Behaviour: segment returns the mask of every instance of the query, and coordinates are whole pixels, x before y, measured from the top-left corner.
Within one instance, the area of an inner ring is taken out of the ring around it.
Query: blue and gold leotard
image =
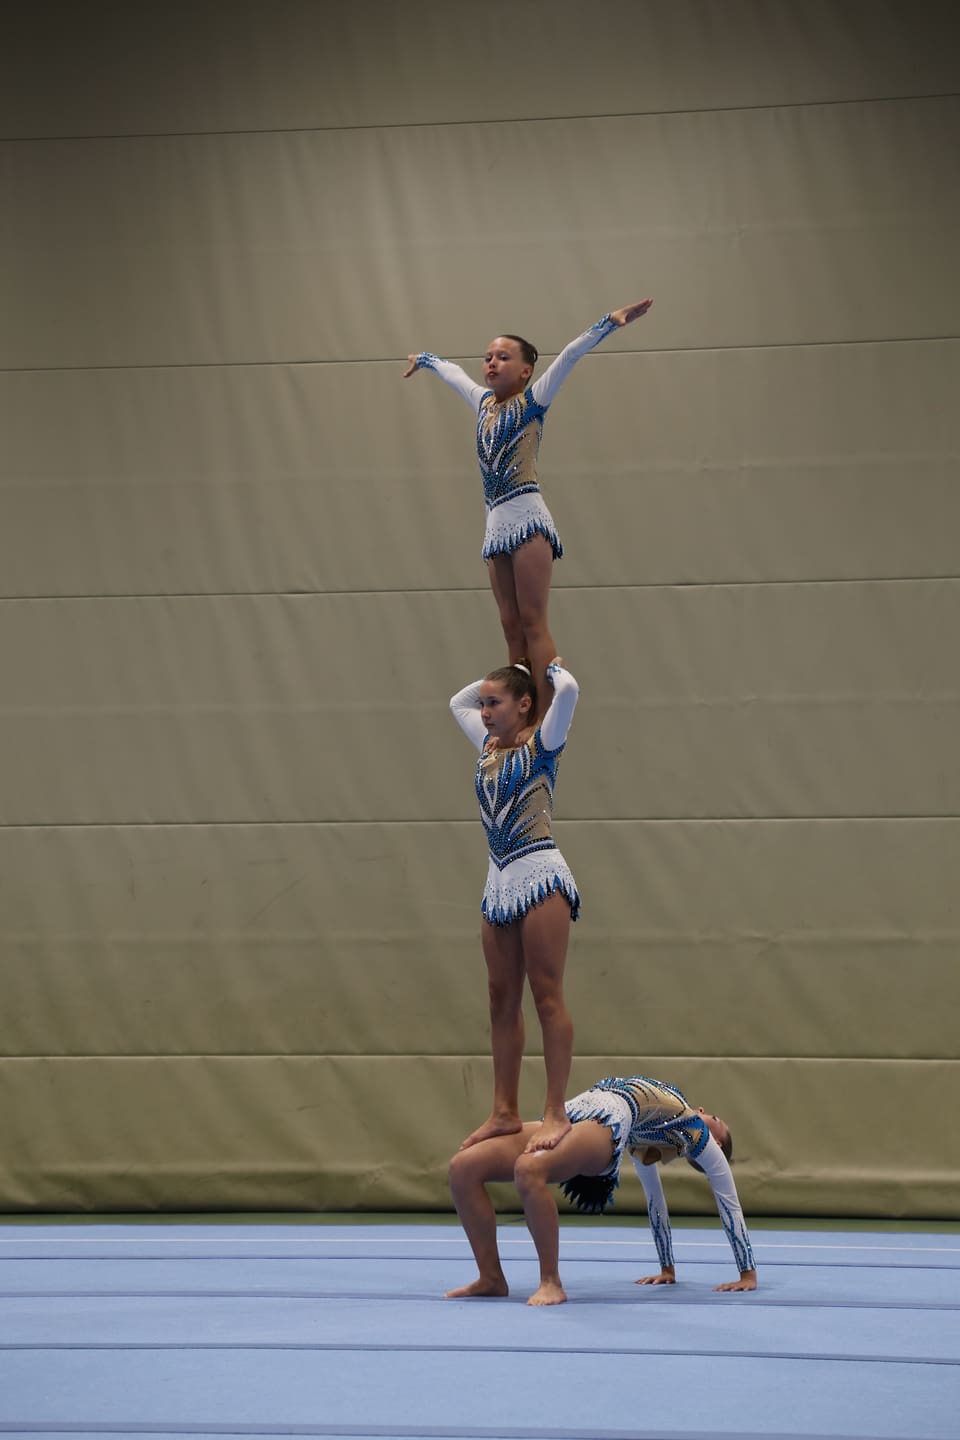
[[[552,836],[552,804],[557,768],[579,694],[578,684],[570,672],[555,662],[546,671],[555,693],[544,719],[524,745],[510,748],[489,747],[479,708],[480,680],[456,693],[449,705],[462,729],[481,752],[476,771],[476,790],[489,847],[488,875],[481,910],[488,922],[507,925],[555,892],[563,893],[571,907],[571,919],[577,919],[581,902],[573,877]]]
[[[423,351],[416,358],[417,367],[431,369],[464,398],[477,415],[477,452],[482,476],[487,519],[482,555],[485,560],[498,553],[509,553],[537,533],[549,539],[556,559],[564,553],[551,515],[541,497],[537,468],[545,413],[575,362],[618,327],[607,315],[565,347],[540,378],[520,394],[498,402],[493,392],[475,383],[459,365]]]
[[[607,1077],[566,1103],[567,1116],[575,1123],[591,1119],[609,1128],[614,1143],[611,1164],[602,1175],[576,1176],[563,1184],[564,1191],[581,1209],[600,1210],[612,1202],[624,1153],[629,1153],[645,1192],[651,1229],[662,1267],[674,1266],[669,1215],[657,1165],[680,1157],[689,1160],[708,1177],[721,1221],[740,1273],[755,1269],[755,1260],[729,1163],[709,1130],[705,1118],[692,1108],[681,1091],[668,1083],[640,1075],[625,1077]]]

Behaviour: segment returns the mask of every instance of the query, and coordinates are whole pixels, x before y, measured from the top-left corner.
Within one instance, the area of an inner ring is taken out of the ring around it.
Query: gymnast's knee
[[[523,1153],[518,1157],[514,1167],[514,1183],[521,1198],[536,1190],[545,1188],[547,1182],[545,1174],[545,1158],[548,1152],[536,1151],[529,1153]]]

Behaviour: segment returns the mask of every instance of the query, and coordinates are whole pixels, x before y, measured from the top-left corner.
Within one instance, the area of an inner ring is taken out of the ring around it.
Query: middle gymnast
[[[527,1151],[553,1148],[571,1128],[564,1104],[572,1057],[573,1028],[563,995],[563,979],[570,923],[578,917],[580,898],[572,875],[551,835],[553,793],[557,768],[580,692],[576,680],[556,656],[545,673],[554,693],[550,707],[538,726],[531,726],[535,689],[529,668],[521,663],[498,669],[453,695],[449,705],[461,728],[480,752],[476,775],[476,789],[489,846],[488,874],[482,904],[482,945],[487,968],[495,1097],[489,1119],[462,1142],[463,1150],[498,1135],[514,1134],[521,1129],[518,1091],[524,1044],[522,997],[525,975],[529,980],[542,1030],[547,1089],[542,1120],[524,1144]]]

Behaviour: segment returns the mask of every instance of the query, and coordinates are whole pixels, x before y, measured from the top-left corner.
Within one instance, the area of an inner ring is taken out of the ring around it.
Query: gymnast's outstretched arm
[[[710,1182],[719,1214],[740,1274],[740,1279],[715,1287],[718,1291],[744,1291],[756,1289],[756,1268],[750,1241],[731,1168],[717,1143],[711,1135],[696,1161]],[[643,1164],[635,1157],[631,1157],[646,1196],[650,1223],[661,1264],[661,1275],[644,1277],[636,1282],[642,1284],[663,1284],[674,1283],[676,1275],[668,1211],[657,1164]]]
[[[586,331],[565,346],[556,358],[531,387],[534,400],[546,410],[577,361],[618,328],[630,323],[648,310],[653,302],[648,299],[621,308],[604,316]]]
[[[660,1274],[642,1277],[635,1282],[639,1284],[673,1284],[676,1280],[675,1262],[672,1247],[672,1235],[667,1205],[657,1164],[644,1164],[634,1156],[631,1156],[635,1169],[643,1187],[646,1198],[650,1226],[661,1267]]]
[[[408,378],[420,369],[429,369],[433,371],[462,397],[471,407],[476,415],[479,409],[480,402],[487,391],[471,379],[459,365],[427,352],[408,355],[409,368],[404,372],[404,378]]]
[[[742,1291],[756,1289],[756,1267],[750,1240],[731,1168],[716,1140],[711,1136],[703,1150],[696,1158],[697,1163],[709,1180],[722,1224],[733,1253],[735,1262],[740,1272],[740,1279],[714,1288],[725,1291]]]

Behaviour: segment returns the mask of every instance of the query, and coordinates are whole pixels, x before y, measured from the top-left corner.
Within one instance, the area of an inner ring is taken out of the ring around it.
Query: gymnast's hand
[[[639,302],[635,302],[631,304],[610,312],[610,320],[619,326],[627,325],[647,312],[652,305],[653,300],[649,298]]]
[[[757,1288],[757,1279],[755,1270],[741,1272],[740,1280],[713,1287],[718,1292],[737,1292],[752,1291]]]
[[[671,1266],[664,1266],[659,1274],[639,1278],[634,1282],[639,1285],[667,1285],[676,1283],[676,1276],[675,1267]]]
[[[404,373],[403,378],[409,378],[419,368],[417,364],[417,355],[413,354],[408,354],[407,358],[409,363],[409,367]]]

